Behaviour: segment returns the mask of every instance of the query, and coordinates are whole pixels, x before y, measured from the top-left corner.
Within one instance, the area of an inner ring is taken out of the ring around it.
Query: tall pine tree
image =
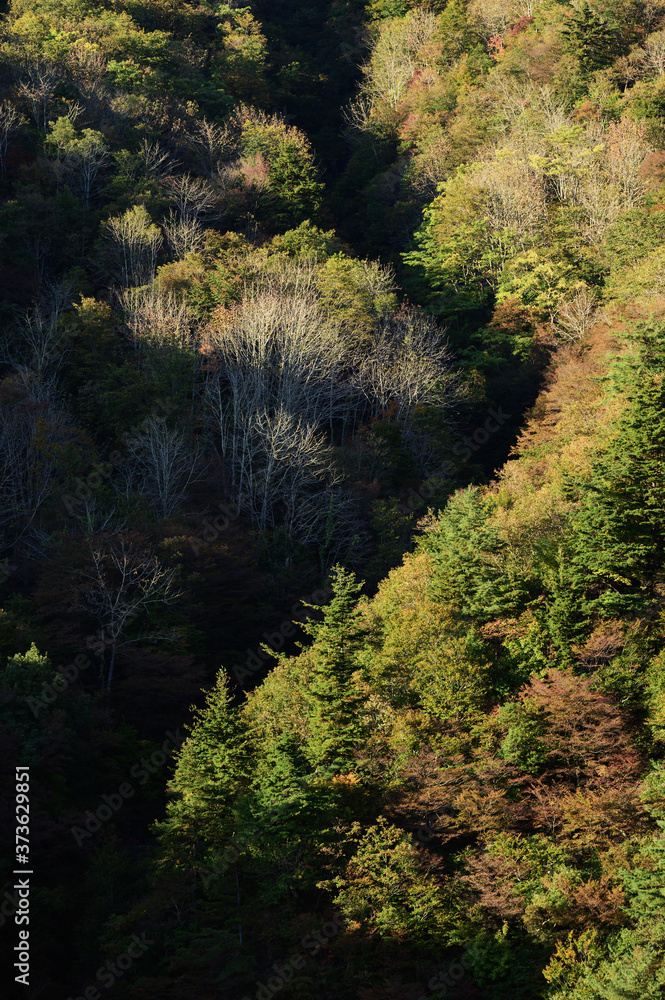
[[[245,731],[241,715],[231,702],[228,677],[223,669],[218,673],[215,685],[208,694],[203,708],[196,710],[189,736],[179,751],[175,773],[168,787],[173,796],[167,807],[167,819],[157,827],[162,843],[168,846],[188,844],[197,850],[223,842],[233,831],[233,806],[239,792],[246,784],[251,771],[248,736]]]
[[[587,1],[575,6],[569,14],[567,21],[561,32],[564,48],[576,56],[579,62],[582,73],[588,74],[611,63],[618,53],[620,41],[619,35],[598,12]]]
[[[435,567],[431,590],[434,598],[451,606],[462,619],[478,623],[489,622],[505,615],[512,615],[523,611],[529,599],[528,581],[522,578],[506,557],[505,546],[491,518],[481,490],[473,486],[456,493],[449,501],[440,519],[438,529],[424,537],[421,546],[429,552]]]
[[[616,433],[609,442],[590,479],[583,487],[581,506],[573,522],[572,560],[574,585],[585,589],[589,608],[605,616],[650,614],[657,599],[657,587],[663,581],[665,555],[665,325],[643,327],[630,337],[635,348],[614,366],[615,387],[627,398],[627,406],[619,422]]]
[[[310,652],[313,658],[313,671],[310,689],[310,724],[311,734],[307,749],[308,755],[314,765],[335,772],[343,771],[353,761],[353,750],[361,735],[359,711],[362,700],[354,684],[353,675],[358,668],[357,657],[367,636],[367,629],[357,605],[362,585],[356,581],[354,575],[338,565],[332,570],[331,577],[333,596],[323,612],[323,621],[310,621],[303,627],[315,640]]]

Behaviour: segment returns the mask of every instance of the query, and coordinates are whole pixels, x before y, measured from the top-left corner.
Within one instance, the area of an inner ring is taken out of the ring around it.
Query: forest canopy
[[[311,4],[161,0],[9,0],[0,13],[0,739],[6,977],[15,982],[14,775],[29,768],[31,888],[29,996],[150,1000],[311,1000],[656,1000],[665,990],[665,10],[663,0],[312,0]]]

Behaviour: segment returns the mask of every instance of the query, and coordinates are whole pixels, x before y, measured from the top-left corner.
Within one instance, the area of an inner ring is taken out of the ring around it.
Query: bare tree
[[[318,280],[320,275],[316,260],[312,258],[294,258],[280,254],[271,255],[266,259],[264,255],[258,254],[245,260],[245,267],[252,275],[247,281],[246,298],[250,299],[265,294],[275,299],[279,298],[288,299],[292,297],[316,299],[318,294]]]
[[[27,236],[23,238],[22,242],[27,258],[32,261],[34,270],[34,276],[37,283],[41,285],[45,278],[47,271],[47,267],[52,245],[50,238],[40,234],[33,236]]]
[[[502,34],[514,21],[514,9],[513,0],[471,0],[468,10],[474,22],[483,32],[484,36],[488,38],[493,35]]]
[[[127,520],[119,511],[117,505],[104,509],[98,502],[95,496],[85,491],[82,496],[75,501],[76,511],[72,506],[67,509],[79,520],[83,533],[88,536],[97,535],[104,533],[114,535],[127,529]]]
[[[199,329],[196,319],[184,300],[153,286],[142,288],[132,288],[121,290],[118,299],[129,331],[145,366],[155,374],[163,391],[175,397],[181,398],[188,392],[193,403],[196,390],[196,378],[201,369],[202,360]]]
[[[561,340],[573,342],[582,340],[591,328],[595,320],[598,302],[595,292],[586,287],[576,293],[572,298],[563,300],[558,304],[555,324],[557,333]]]
[[[166,293],[157,288],[130,288],[124,289],[119,293],[118,300],[123,312],[126,323],[134,338],[139,342],[148,343],[152,342],[160,346],[172,345],[183,348],[198,346],[195,334],[196,321],[192,312],[184,300],[178,298],[171,293]]]
[[[42,555],[50,534],[41,525],[42,513],[59,485],[59,457],[73,439],[74,429],[58,403],[60,373],[70,345],[60,321],[63,313],[71,301],[71,287],[66,281],[44,286],[41,300],[16,328],[6,333],[0,345],[0,362],[8,367],[11,373],[0,385],[0,520],[7,545],[20,543],[35,555]]]
[[[10,142],[13,136],[18,133],[25,121],[25,117],[19,112],[11,102],[7,101],[0,102],[0,170],[4,176],[6,173],[6,158]]]
[[[159,517],[165,518],[171,515],[186,498],[188,489],[200,476],[198,465],[198,448],[189,444],[184,433],[167,427],[164,418],[153,417],[144,422],[141,429],[126,441],[128,456],[126,471],[128,488],[137,490],[151,505]]]
[[[178,164],[167,151],[163,150],[158,142],[151,142],[145,138],[141,141],[139,152],[144,165],[145,175],[156,179],[162,182],[175,168]]]
[[[57,398],[59,374],[70,347],[70,342],[63,329],[60,321],[65,310],[71,303],[72,287],[70,283],[64,282],[44,283],[40,300],[17,327],[6,334],[0,346],[0,361],[7,365],[22,381],[27,398],[34,402],[52,402]]]
[[[69,156],[70,168],[76,176],[83,198],[84,206],[88,208],[94,184],[100,171],[108,162],[110,158],[109,148],[101,134],[85,128],[82,138],[78,142],[75,150],[70,151]]]
[[[366,292],[373,300],[392,304],[391,298],[397,287],[394,270],[390,265],[384,265],[374,260],[361,260],[360,265],[360,279],[359,283],[361,290]]]
[[[488,82],[487,89],[496,99],[496,111],[501,114],[507,129],[511,129],[519,126],[520,119],[524,116],[526,109],[533,105],[533,92],[535,88],[526,81],[517,82],[514,78],[493,73]]]
[[[207,407],[233,486],[235,502],[263,531],[280,521],[290,531],[311,536],[321,529],[328,514],[315,498],[325,492],[334,497],[340,477],[325,437],[332,442],[337,425],[354,434],[359,422],[387,413],[406,424],[417,406],[452,407],[461,395],[442,329],[413,310],[386,312],[369,353],[351,352],[340,321],[321,307],[315,287],[304,287],[297,295],[278,284],[274,290],[255,291],[223,328],[206,334],[213,354],[206,393]],[[363,277],[378,299],[392,287],[391,273],[367,265]],[[423,442],[413,443],[422,452]]]
[[[414,174],[411,183],[422,199],[430,201],[436,194],[438,185],[448,177],[449,171],[449,162],[452,146],[449,136],[442,130],[427,137],[426,142],[422,144],[419,152],[414,155],[413,160]]]
[[[621,191],[622,203],[622,210],[626,210],[639,206],[644,196],[644,183],[640,173],[640,169],[645,159],[655,149],[648,139],[648,125],[643,121],[634,121],[624,116],[619,122],[612,122],[608,125],[606,145],[606,159],[608,172],[613,182],[618,183]]]
[[[602,151],[605,140],[605,133],[602,125],[595,123],[582,126],[571,118],[567,107],[549,86],[516,87],[498,76],[492,83],[494,91],[500,98],[506,124],[511,127],[511,132],[494,154],[497,160],[503,159],[507,165],[511,159],[517,164],[521,163],[518,173],[526,172],[546,188],[549,195],[562,202],[573,202],[582,179],[589,167]]]
[[[32,555],[43,554],[43,542],[47,536],[41,529],[41,519],[47,504],[53,497],[58,487],[58,456],[62,447],[71,441],[73,428],[64,414],[53,406],[34,401],[40,390],[34,388],[35,375],[20,373],[7,379],[2,383],[0,395],[0,528],[5,546],[20,544],[28,547]]]
[[[537,120],[542,121],[546,133],[550,133],[566,127],[572,124],[567,103],[554,88],[549,85],[539,86],[532,86],[528,93],[529,103],[533,105],[537,115]]]
[[[271,411],[256,411],[250,415],[243,426],[243,447],[239,455],[237,505],[262,533],[280,524],[290,539],[309,545],[322,544],[329,553],[344,545],[348,546],[357,527],[357,518],[349,516],[353,503],[337,489],[344,476],[337,470],[323,433],[299,417],[294,417],[283,405]],[[286,565],[291,561],[287,553]]]
[[[424,405],[446,408],[454,406],[460,399],[459,377],[454,371],[451,354],[443,332],[434,321],[413,310],[403,310],[389,318],[380,326],[371,351],[361,363],[358,374],[359,383],[366,398],[373,418],[392,411],[398,420],[408,420],[416,407]]]
[[[324,436],[313,426],[292,415],[283,405],[273,412],[259,411],[253,414],[248,428],[251,454],[251,461],[245,462],[243,491],[239,494],[239,506],[246,509],[252,519],[262,531],[274,524],[275,509],[282,504],[286,506],[286,524],[290,534],[298,521],[300,501],[307,488],[326,480],[326,448]]]
[[[519,18],[528,17],[528,18],[532,17],[540,5],[540,0],[514,0],[513,5],[514,14]]]
[[[520,158],[512,156],[510,150],[500,150],[491,160],[479,165],[471,176],[471,183],[481,191],[485,210],[485,217],[490,227],[491,239],[504,258],[514,252],[515,244],[526,246],[543,227],[547,212],[545,193],[541,184]]]
[[[153,224],[145,207],[141,205],[130,209],[122,215],[110,218],[105,225],[110,264],[113,276],[118,278],[124,286],[147,284],[153,280],[155,273],[158,253],[162,245],[162,238],[159,228]]]
[[[620,183],[609,175],[602,163],[594,163],[580,182],[575,201],[584,211],[586,218],[586,223],[584,227],[585,236],[591,243],[598,244],[625,207],[625,203]]]
[[[174,177],[169,177],[165,183],[170,190],[181,220],[199,223],[221,218],[223,215],[217,194],[210,182],[203,178],[193,177],[190,173]]]
[[[334,485],[336,475],[323,431],[332,429],[335,419],[344,417],[350,391],[345,375],[349,362],[348,349],[342,337],[339,324],[322,313],[313,290],[299,295],[265,290],[245,300],[228,327],[207,333],[216,363],[209,377],[206,395],[208,410],[233,484],[235,501],[262,530],[274,525],[278,510],[288,531],[305,531],[298,509],[313,511],[312,501],[305,502],[303,497]]]
[[[229,126],[223,126],[209,121],[204,118],[196,121],[194,128],[187,136],[187,140],[190,147],[195,154],[199,165],[203,173],[210,179],[214,177],[222,164],[233,159],[238,155],[240,147],[238,141],[237,130]]]
[[[36,125],[41,132],[46,133],[48,127],[49,111],[58,83],[58,77],[53,67],[47,63],[32,61],[28,65],[24,76],[18,80],[18,92],[27,102]]]
[[[77,88],[89,110],[98,115],[100,110],[104,107],[106,94],[104,80],[107,68],[107,59],[101,51],[83,42],[79,42],[68,51],[68,62]]]
[[[662,76],[665,74],[665,31],[661,30],[649,35],[643,44],[643,63],[647,71]],[[637,54],[642,54],[639,49]]]
[[[257,229],[252,214],[256,209],[260,195],[269,185],[269,164],[259,152],[251,156],[240,157],[230,163],[224,164],[220,167],[215,177],[215,185],[219,192],[220,201],[235,193],[242,192],[243,201],[247,211],[245,226],[245,235],[255,242]]]
[[[645,195],[641,167],[646,156],[652,151],[645,124],[625,118],[605,125],[593,121],[583,126],[573,120],[547,88],[534,89],[528,110],[515,123],[508,143],[495,152],[494,162],[503,164],[500,170],[486,163],[476,169],[477,183],[483,182],[489,199],[490,219],[503,219],[525,235],[537,233],[541,227],[537,217],[544,211],[544,190],[558,201],[582,209],[585,217],[584,234],[590,242],[597,243],[622,212],[639,205]]]
[[[173,639],[175,635],[173,629],[157,628],[147,625],[129,639],[128,632],[131,624],[145,612],[157,606],[170,606],[182,595],[175,584],[176,570],[163,567],[157,557],[141,548],[126,535],[119,534],[108,540],[91,538],[88,543],[89,565],[80,575],[80,595],[78,608],[96,619],[104,647],[104,688],[110,692],[113,680],[118,650],[127,645],[144,642]]]
[[[203,250],[205,243],[205,231],[199,222],[194,219],[182,218],[171,211],[167,220],[163,225],[165,237],[173,260],[181,260],[189,253],[199,253]]]
[[[428,68],[435,61],[435,49],[426,45],[434,37],[438,24],[436,15],[429,9],[423,7],[410,11],[405,18],[390,20],[381,24],[376,42],[370,59],[362,68],[365,79],[362,90],[374,101],[385,101],[393,107],[397,106],[404,96],[409,82],[416,71]]]
[[[662,0],[646,0],[641,9],[641,22],[649,33],[662,22],[665,11],[665,5]]]
[[[65,103],[66,113],[66,117],[74,126],[83,113],[84,109],[83,105],[78,101],[66,101]]]
[[[292,415],[316,427],[331,427],[334,419],[341,414],[344,405],[343,370],[347,362],[347,347],[342,337],[339,324],[322,313],[314,294],[292,295],[264,292],[245,300],[237,312],[232,325],[220,331],[210,330],[208,336],[220,364],[208,396],[212,403],[225,457],[230,461],[232,470],[237,467],[244,432],[243,424],[248,414],[268,412],[283,405]]]
[[[361,93],[352,99],[343,110],[343,116],[347,124],[347,137],[356,142],[364,142],[366,135],[371,132],[372,114],[374,103],[372,97],[367,93]]]

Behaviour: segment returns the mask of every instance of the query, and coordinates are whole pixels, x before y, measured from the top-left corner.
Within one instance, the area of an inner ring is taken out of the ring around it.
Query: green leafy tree
[[[443,314],[478,310],[488,305],[495,280],[494,272],[497,262],[493,261],[489,243],[489,229],[484,213],[480,191],[465,183],[465,178],[461,175],[441,185],[441,192],[424,213],[424,221],[414,237],[417,248],[403,255],[404,261],[408,268],[407,283],[418,296],[425,299],[433,311]]]
[[[57,119],[46,138],[46,149],[55,157],[58,173],[62,173],[68,182],[81,194],[85,208],[89,206],[91,196],[97,176],[110,159],[109,147],[103,135],[97,131],[87,128],[78,133],[69,119],[64,116]]]
[[[45,725],[39,720],[42,715],[49,716],[48,706],[42,699],[43,691],[48,691],[48,703],[55,702],[57,698],[68,686],[66,680],[54,671],[54,667],[47,655],[41,654],[33,642],[28,651],[8,657],[6,665],[0,671],[0,728],[6,733],[15,734],[19,743],[21,760],[26,764],[36,763],[41,758],[43,747],[52,728],[51,721]]]
[[[250,856],[246,862],[254,877],[265,884],[259,890],[259,898],[266,903],[286,903],[295,891],[313,890],[324,872],[329,871],[332,858],[338,851],[341,828],[353,820],[357,786],[353,779],[349,787],[343,779],[330,781],[328,772],[314,772],[308,756],[308,748],[301,743],[301,733],[286,730],[277,734],[262,732],[258,744],[257,764],[250,791],[240,798],[237,806],[238,826],[241,838],[243,830],[255,828],[258,833],[246,846]]]
[[[546,608],[541,619],[558,657],[562,665],[570,663],[573,656],[573,647],[581,642],[589,626],[588,610],[585,605],[583,590],[578,577],[571,565],[571,552],[566,548],[561,547],[559,551],[555,571],[548,575]]]
[[[162,237],[159,227],[153,224],[149,214],[143,205],[135,205],[121,216],[114,216],[107,220],[104,227],[104,236],[105,244],[102,250],[104,261],[112,276],[118,279],[126,286],[138,286],[147,284],[154,278],[158,253],[162,245]]]
[[[321,263],[333,255],[342,251],[341,241],[337,237],[334,230],[324,231],[320,229],[309,220],[305,220],[296,228],[287,231],[280,237],[275,237],[273,244],[278,250],[284,250],[290,255],[298,258],[313,259]]]
[[[241,130],[241,146],[243,155],[249,160],[263,161],[268,169],[268,183],[259,200],[260,215],[272,226],[280,231],[286,231],[308,219],[316,220],[322,203],[323,186],[318,179],[314,158],[309,140],[299,129],[288,125],[277,116],[269,117],[244,108],[237,117]]]
[[[553,323],[558,304],[564,297],[573,295],[584,288],[584,283],[577,274],[574,267],[563,254],[555,249],[539,247],[518,254],[506,263],[499,281],[497,297],[499,301],[517,297],[524,305],[537,311]]]
[[[359,842],[357,851],[349,863],[344,874],[332,880],[338,891],[335,901],[347,918],[358,921],[371,933],[375,933],[383,938],[403,941],[431,948],[439,947],[442,924],[446,914],[443,895],[433,879],[429,878],[421,866],[419,853],[407,834],[387,822],[382,816],[377,823],[368,829]]]
[[[53,680],[54,674],[54,669],[47,655],[40,654],[33,642],[27,652],[10,656],[5,666],[0,672],[0,686],[10,688],[23,698],[38,697],[43,685]]]
[[[475,29],[469,14],[465,0],[450,0],[445,6],[439,18],[438,35],[442,43],[443,57],[449,62],[455,61],[465,52],[469,52],[474,46],[478,40],[478,33]]]
[[[285,229],[306,219],[316,219],[319,215],[322,202],[323,185],[318,181],[315,165],[303,143],[296,141],[284,143],[276,156],[270,161],[269,188],[263,200],[263,210],[279,229]]]
[[[317,284],[323,307],[342,323],[348,336],[356,341],[366,338],[375,330],[379,320],[394,311],[396,304],[392,271],[373,262],[356,260],[340,252],[336,252],[326,260],[317,275]]]
[[[268,54],[267,43],[259,22],[255,19],[249,6],[243,7],[227,4],[221,4],[216,7],[216,14],[219,19],[218,32],[223,42],[222,52],[214,56],[214,75],[234,97],[245,101],[264,102],[268,96],[265,73]]]

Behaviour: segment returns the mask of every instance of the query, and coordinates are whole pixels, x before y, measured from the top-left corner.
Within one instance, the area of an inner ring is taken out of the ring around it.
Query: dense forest
[[[665,0],[248,0],[9,0],[0,7],[0,923],[5,994],[44,1000],[561,1000],[657,1000],[665,989]]]

